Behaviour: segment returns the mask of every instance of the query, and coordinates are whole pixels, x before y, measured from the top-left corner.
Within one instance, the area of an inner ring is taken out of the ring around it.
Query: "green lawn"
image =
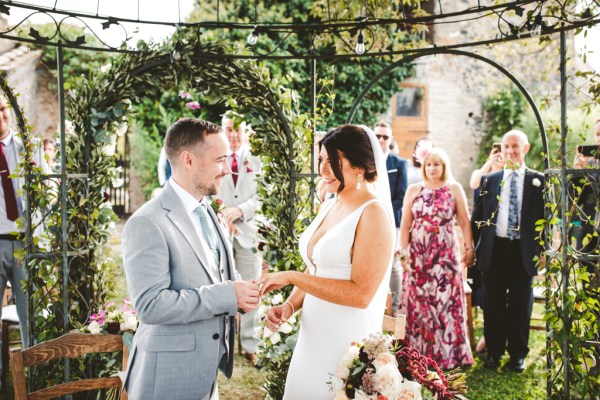
[[[541,400],[546,398],[545,361],[544,351],[545,347],[545,331],[530,330],[530,353],[527,359],[527,367],[524,373],[516,373],[510,370],[506,364],[509,359],[508,354],[502,359],[500,368],[496,371],[489,370],[483,366],[486,354],[475,354],[475,364],[466,371],[469,390],[467,397],[471,400]],[[232,380],[227,380],[220,373],[219,384],[221,400],[258,400],[264,398],[264,393],[261,389],[263,377],[259,370],[250,366],[249,362],[245,358],[237,357]],[[475,333],[477,340],[482,334],[483,328],[481,311],[475,321]],[[540,311],[541,305],[535,304],[534,313]]]

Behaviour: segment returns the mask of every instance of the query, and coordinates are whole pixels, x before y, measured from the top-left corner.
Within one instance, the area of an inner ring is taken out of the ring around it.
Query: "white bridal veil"
[[[369,128],[363,125],[357,125],[366,132],[370,140],[375,160],[377,176],[377,180],[371,184],[374,192],[376,195],[382,202],[387,210],[392,223],[395,227],[395,223],[393,209],[391,201],[391,195],[385,158],[378,140],[373,131]]]

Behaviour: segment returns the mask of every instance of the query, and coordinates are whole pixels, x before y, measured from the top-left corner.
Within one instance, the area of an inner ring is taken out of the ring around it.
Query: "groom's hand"
[[[253,282],[241,281],[233,281],[233,286],[236,294],[237,302],[237,308],[245,312],[249,312],[254,310],[258,307],[259,301],[259,288],[257,284]]]

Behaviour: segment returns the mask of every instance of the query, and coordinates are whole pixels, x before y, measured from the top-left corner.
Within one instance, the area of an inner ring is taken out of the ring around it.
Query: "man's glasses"
[[[374,135],[378,138],[376,139],[384,139],[386,142],[390,137],[386,135]]]

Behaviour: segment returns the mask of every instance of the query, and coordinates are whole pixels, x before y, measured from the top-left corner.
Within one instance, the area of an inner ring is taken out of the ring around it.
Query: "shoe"
[[[484,366],[489,369],[497,369],[499,366],[499,357],[488,355],[485,360],[484,362]]]
[[[256,357],[256,353],[252,353],[246,352],[245,351],[244,356],[247,360],[248,359],[253,366],[255,365]]]
[[[525,369],[525,359],[523,358],[511,358],[508,365],[511,370],[518,373],[522,373]]]

